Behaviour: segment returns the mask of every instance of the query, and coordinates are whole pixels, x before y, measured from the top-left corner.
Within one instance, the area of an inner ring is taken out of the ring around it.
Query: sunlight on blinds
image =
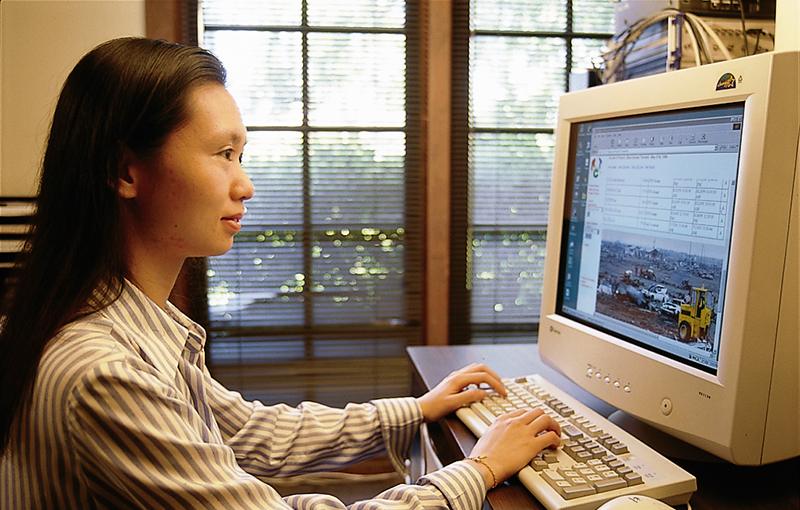
[[[407,86],[407,78],[417,72],[407,67],[410,37],[415,34],[405,1],[390,0],[229,2],[209,0],[202,3],[205,27],[203,45],[219,56],[228,70],[228,87],[238,102],[249,134],[243,164],[257,189],[231,252],[209,261],[207,274],[210,329],[209,355],[211,370],[217,378],[251,398],[294,403],[308,398],[335,405],[381,397],[403,395],[409,391],[405,345],[420,343],[419,256],[411,250],[419,250],[419,126],[408,122],[410,106],[418,104],[418,88]]]
[[[467,62],[469,77],[467,126],[463,127],[468,136],[467,185],[468,200],[465,227],[467,254],[465,286],[468,290],[469,332],[453,334],[470,337],[471,342],[503,341],[534,338],[538,327],[555,126],[559,97],[567,91],[569,72],[589,69],[603,46],[605,35],[613,32],[613,4],[605,0],[470,0],[469,5],[469,44]]]

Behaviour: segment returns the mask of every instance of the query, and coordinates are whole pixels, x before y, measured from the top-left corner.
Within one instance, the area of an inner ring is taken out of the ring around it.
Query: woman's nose
[[[233,188],[236,200],[248,200],[253,197],[255,191],[254,186],[249,177],[240,164],[239,167],[240,173]]]

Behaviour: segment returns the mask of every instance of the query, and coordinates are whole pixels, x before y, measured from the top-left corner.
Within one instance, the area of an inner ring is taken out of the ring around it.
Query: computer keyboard
[[[556,449],[546,449],[518,473],[519,481],[549,510],[593,510],[608,500],[627,494],[640,494],[659,499],[671,505],[686,504],[696,488],[696,478],[621,428],[536,374],[503,380],[509,396],[503,397],[492,389],[486,398],[456,412],[460,420],[479,438],[483,434],[495,417],[515,409],[540,407],[560,423],[562,430],[561,445]]]

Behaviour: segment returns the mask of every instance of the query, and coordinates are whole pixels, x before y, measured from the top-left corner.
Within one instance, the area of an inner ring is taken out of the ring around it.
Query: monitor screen
[[[739,165],[744,103],[574,123],[570,132],[569,155],[557,305],[558,313],[613,334],[625,340],[715,374],[718,368],[720,343],[725,339],[721,330]]]

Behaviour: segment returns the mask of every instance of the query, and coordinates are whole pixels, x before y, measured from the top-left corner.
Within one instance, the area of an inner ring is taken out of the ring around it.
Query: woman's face
[[[156,253],[161,259],[181,261],[188,257],[215,256],[226,252],[231,248],[234,236],[241,228],[240,221],[245,212],[244,201],[252,197],[254,192],[253,185],[239,163],[247,136],[237,105],[224,86],[217,84],[204,84],[194,89],[189,101],[190,115],[188,123],[171,133],[154,161],[137,160],[128,166],[130,176],[127,181],[136,183],[133,199],[132,214],[129,220],[128,241],[138,253]]]

